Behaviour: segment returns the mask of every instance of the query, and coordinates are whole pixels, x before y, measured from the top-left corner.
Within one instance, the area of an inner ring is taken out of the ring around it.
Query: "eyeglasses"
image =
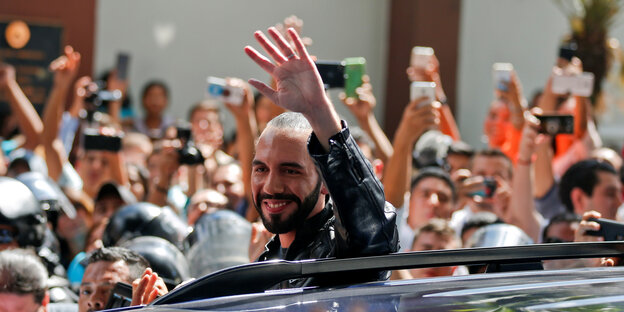
[[[9,244],[14,242],[15,241],[15,237],[14,232],[8,229],[0,229],[0,244]]]

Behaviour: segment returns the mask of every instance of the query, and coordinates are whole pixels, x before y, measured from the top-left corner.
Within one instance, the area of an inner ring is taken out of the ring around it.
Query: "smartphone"
[[[98,129],[92,128],[87,128],[83,130],[84,136],[84,150],[93,150],[106,151],[117,152],[121,150],[122,135],[102,135]]]
[[[563,115],[555,114],[553,115],[539,115],[535,116],[540,120],[540,127],[539,132],[547,134],[553,136],[559,134],[574,134],[574,115]]]
[[[352,57],[344,59],[345,87],[345,93],[347,97],[356,98],[358,97],[356,91],[356,89],[362,85],[362,77],[365,73],[365,68],[366,62],[365,58],[361,57]]]
[[[425,105],[430,103],[436,100],[436,94],[435,90],[437,85],[433,82],[413,81],[410,86],[410,101],[413,101],[419,98],[423,97],[427,97],[427,100],[418,105]]]
[[[596,231],[589,230],[585,232],[587,235],[596,236],[603,236],[605,241],[620,241],[624,240],[624,224],[622,223],[611,220],[600,218],[598,219],[594,218],[590,218],[587,220],[596,222],[600,224],[600,230]]]
[[[131,305],[132,301],[132,285],[122,282],[117,282],[112,290],[105,307],[105,309],[111,309],[116,308],[127,307]]]
[[[128,74],[129,54],[121,52],[117,54],[116,73],[118,79],[123,80],[127,80]]]
[[[593,73],[588,72],[584,72],[579,75],[554,75],[551,88],[553,93],[558,94],[571,94],[579,96],[587,97],[591,96],[593,91],[594,77]]]
[[[228,86],[225,79],[209,76],[207,80],[206,96],[238,106],[242,105],[244,97],[244,90],[240,88]]]
[[[323,82],[326,89],[337,88],[345,88],[345,65],[344,61],[316,61],[315,63]]]
[[[426,68],[431,62],[432,57],[434,54],[434,49],[430,47],[416,46],[412,48],[410,60],[410,66],[418,68]]]
[[[468,194],[472,197],[475,196],[479,196],[483,198],[492,198],[494,195],[497,188],[497,183],[495,179],[493,178],[488,177],[484,177],[483,180],[483,188],[477,191]]]
[[[493,79],[496,89],[503,91],[508,91],[508,85],[511,80],[511,74],[513,70],[513,65],[510,63],[493,63]]]
[[[566,42],[561,45],[559,49],[559,53],[558,57],[568,62],[570,62],[572,59],[576,54],[577,50],[577,44],[574,42]]]

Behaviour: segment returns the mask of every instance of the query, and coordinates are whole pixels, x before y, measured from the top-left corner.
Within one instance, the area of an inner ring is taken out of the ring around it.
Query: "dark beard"
[[[319,178],[314,190],[304,198],[303,202],[296,196],[292,194],[286,194],[282,193],[271,195],[260,193],[256,196],[256,200],[254,201],[254,205],[260,216],[266,229],[270,232],[276,234],[282,234],[287,233],[301,227],[317,203],[321,187],[321,179]],[[261,209],[261,204],[264,199],[289,200],[295,202],[297,206],[297,210],[284,220],[281,220],[282,216],[281,214],[272,215],[268,218],[265,217]]]

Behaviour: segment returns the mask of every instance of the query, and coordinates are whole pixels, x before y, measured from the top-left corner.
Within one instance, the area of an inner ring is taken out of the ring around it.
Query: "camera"
[[[112,91],[106,90],[106,83],[103,81],[96,81],[91,84],[85,89],[87,93],[85,98],[85,102],[93,105],[97,107],[101,106],[104,102],[111,101],[119,101],[122,97],[122,92],[119,90],[114,90]]]
[[[122,140],[123,134],[117,133],[108,135],[102,134],[100,130],[96,128],[87,128],[83,130],[84,136],[84,150],[94,150],[116,152],[120,151],[122,146]]]
[[[601,225],[598,231],[589,230],[585,232],[587,235],[603,237],[605,241],[620,241],[624,240],[624,224],[619,222],[601,218],[589,218],[588,221],[596,222]]]
[[[193,165],[202,164],[205,160],[202,154],[196,147],[192,139],[192,135],[191,130],[189,126],[185,124],[180,124],[176,127],[177,133],[177,137],[181,143],[181,147],[178,151],[180,164],[185,165]]]

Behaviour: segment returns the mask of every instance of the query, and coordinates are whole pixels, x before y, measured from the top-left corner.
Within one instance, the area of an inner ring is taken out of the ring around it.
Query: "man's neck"
[[[289,248],[295,239],[297,230],[296,229],[287,233],[279,234],[279,236],[281,247],[285,249]],[[325,205],[325,200],[320,198],[319,202],[315,208],[308,216],[306,220],[311,218],[315,216],[320,213],[324,209]]]
[[[282,248],[286,249],[290,247],[296,236],[296,230],[290,232],[282,234],[279,234],[279,238],[280,242]]]

